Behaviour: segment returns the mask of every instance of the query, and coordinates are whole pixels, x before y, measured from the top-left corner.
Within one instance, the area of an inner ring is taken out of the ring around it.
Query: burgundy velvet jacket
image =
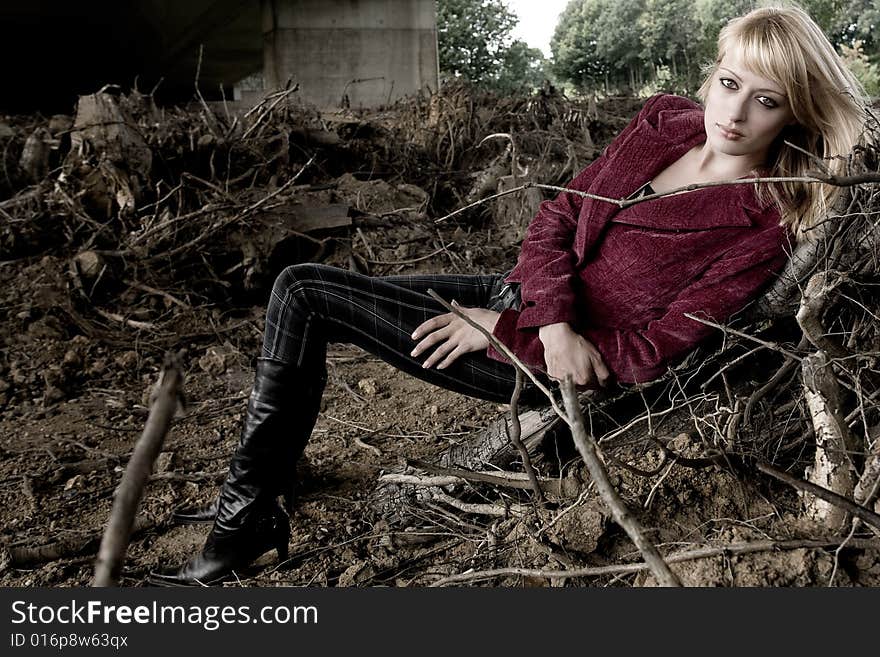
[[[704,188],[693,192],[643,202],[620,210],[616,205],[562,192],[555,200],[543,202],[528,229],[517,264],[506,280],[521,283],[522,307],[501,312],[494,334],[529,366],[545,371],[543,347],[537,332],[541,326],[566,321],[597,347],[609,369],[622,384],[656,379],[715,330],[684,316],[684,312],[722,323],[756,296],[785,264],[793,244],[788,230],[779,225],[780,213],[773,203],[760,204],[751,183]],[[706,139],[701,105],[680,96],[660,94],[650,98],[625,130],[567,187],[612,198],[626,198],[679,157]],[[487,351],[492,359],[507,360],[492,347]]]

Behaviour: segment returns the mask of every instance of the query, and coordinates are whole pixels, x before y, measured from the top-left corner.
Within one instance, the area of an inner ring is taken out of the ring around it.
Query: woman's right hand
[[[539,331],[539,337],[544,347],[544,357],[548,375],[553,379],[561,381],[569,374],[576,385],[591,388],[606,386],[610,378],[610,373],[599,352],[593,344],[573,330],[568,323],[563,322],[541,327]]]

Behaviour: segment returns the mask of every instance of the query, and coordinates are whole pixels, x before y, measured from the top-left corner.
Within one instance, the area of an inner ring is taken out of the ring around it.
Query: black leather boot
[[[246,566],[273,547],[282,560],[286,558],[290,531],[288,518],[277,504],[277,496],[282,495],[289,500],[293,485],[294,466],[310,436],[318,412],[327,372],[306,374],[296,366],[260,357],[239,444],[219,496],[214,524],[202,551],[174,574],[151,574],[150,582],[157,585],[174,586],[208,585],[221,582],[231,576],[234,570]]]
[[[213,523],[216,517],[219,505],[219,496],[213,500],[205,504],[191,507],[182,508],[172,513],[171,520],[171,524],[176,525],[185,525],[207,523]]]

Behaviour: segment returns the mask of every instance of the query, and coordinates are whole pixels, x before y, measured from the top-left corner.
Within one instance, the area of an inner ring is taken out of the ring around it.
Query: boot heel
[[[276,517],[276,524],[274,530],[274,535],[275,546],[279,561],[286,561],[289,556],[289,544],[291,533],[289,519],[284,513],[279,511]]]

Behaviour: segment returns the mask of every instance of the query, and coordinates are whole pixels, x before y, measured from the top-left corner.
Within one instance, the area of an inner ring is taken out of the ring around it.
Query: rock
[[[50,118],[48,126],[49,131],[54,135],[59,135],[59,133],[67,132],[73,127],[74,121],[73,117],[65,114],[55,114]]]
[[[42,401],[44,406],[48,406],[64,400],[67,396],[67,393],[62,389],[56,386],[48,385],[45,390]]]
[[[27,331],[28,336],[34,339],[53,340],[59,340],[63,339],[63,332],[62,327],[58,319],[52,316],[44,316],[29,325]]]
[[[553,529],[553,535],[560,544],[565,545],[566,550],[570,550],[583,554],[590,554],[597,549],[599,541],[605,533],[608,517],[599,501],[593,499],[565,514],[561,515]]]
[[[107,367],[107,360],[104,358],[98,358],[92,362],[86,371],[86,374],[90,376],[98,376],[102,374],[106,371]]]
[[[374,572],[372,566],[362,560],[358,560],[346,569],[340,576],[337,585],[339,587],[347,587],[354,586],[365,581],[373,576]]]
[[[74,349],[70,349],[66,351],[62,361],[62,367],[70,369],[79,369],[82,365],[82,355]]]
[[[397,190],[403,194],[412,198],[417,204],[426,203],[429,199],[429,194],[421,188],[415,185],[406,183],[397,184]]]
[[[163,473],[171,470],[174,458],[174,452],[161,452],[157,458],[155,468],[155,473]]]
[[[51,136],[48,130],[41,127],[36,129],[26,140],[19,162],[19,166],[34,183],[44,179],[49,169],[49,161],[51,146]]]
[[[125,351],[119,355],[114,359],[114,363],[120,368],[126,370],[134,369],[138,366],[139,358],[137,351]]]
[[[358,381],[357,385],[359,390],[368,396],[374,396],[377,392],[377,385],[375,379],[371,378],[366,378]]]
[[[220,346],[212,346],[207,349],[202,357],[199,358],[198,363],[200,368],[207,373],[216,376],[223,374],[229,369],[237,352],[233,346],[227,342]]]
[[[73,262],[81,276],[88,279],[94,279],[100,274],[105,265],[105,261],[103,257],[93,251],[84,251],[79,253],[73,258]]]
[[[16,133],[15,130],[5,123],[0,123],[0,139],[13,137]]]

